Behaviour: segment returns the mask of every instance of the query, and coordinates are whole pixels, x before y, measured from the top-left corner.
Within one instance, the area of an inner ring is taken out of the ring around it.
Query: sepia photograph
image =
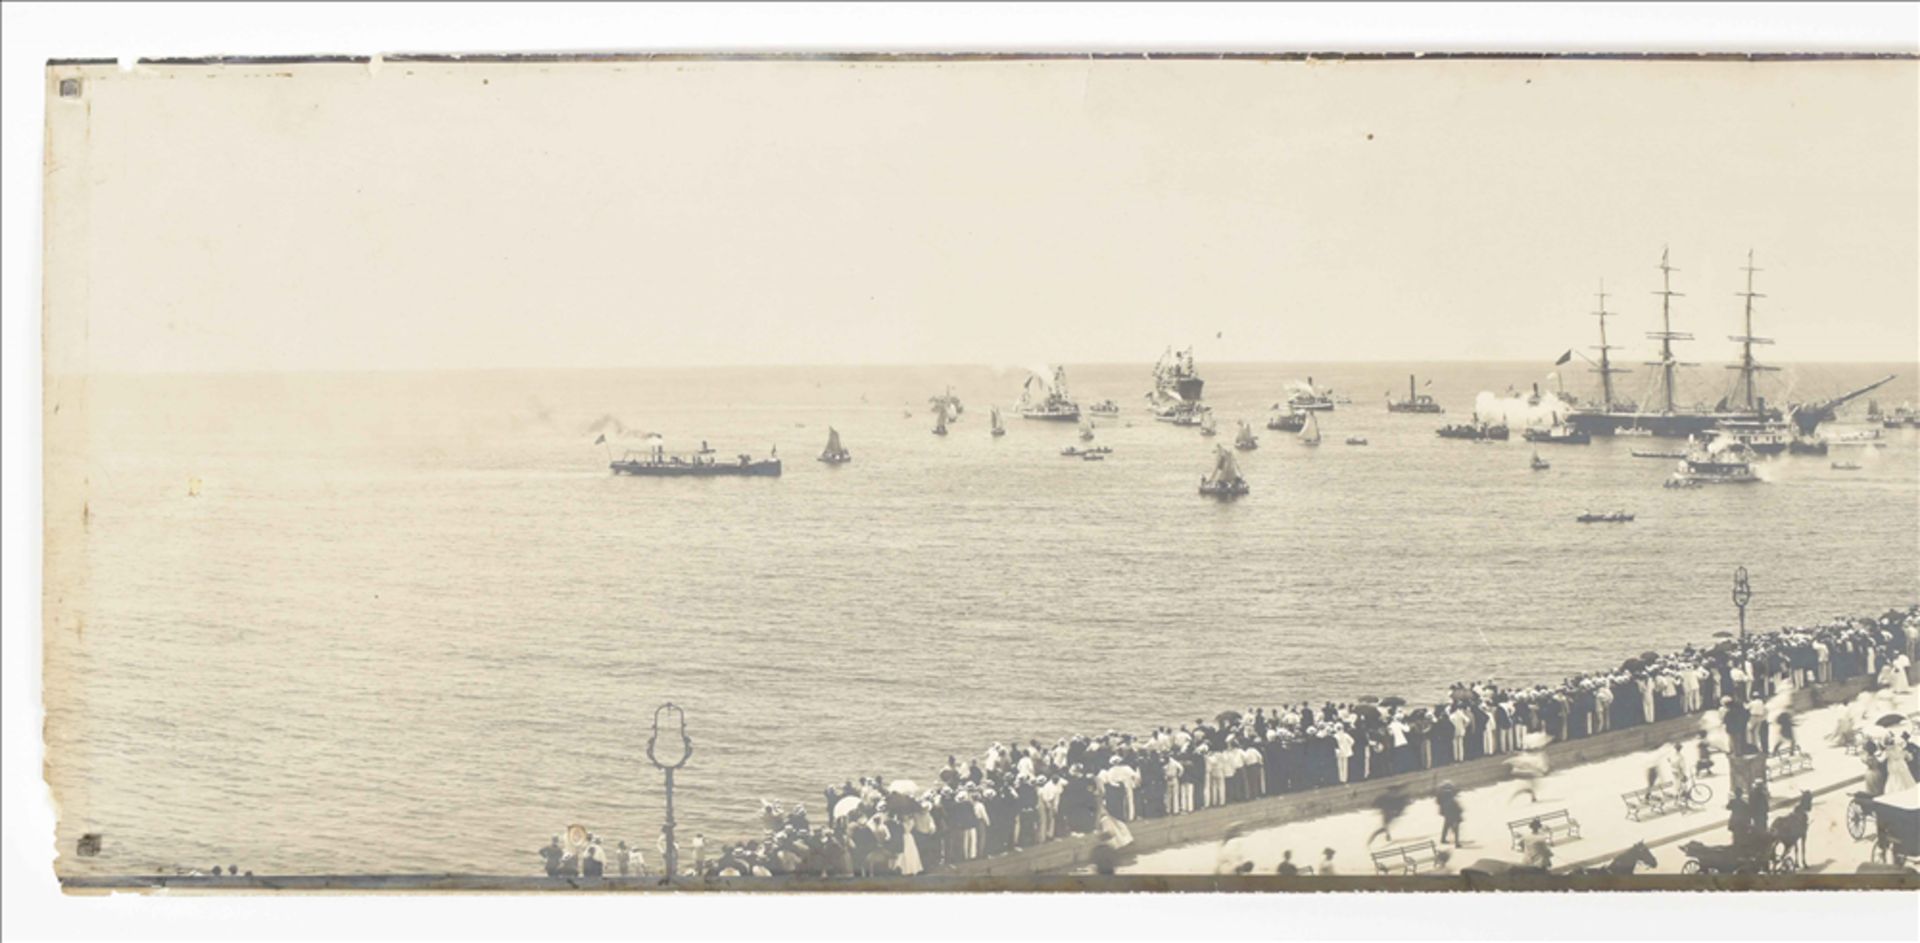
[[[1911,53],[1096,51],[372,51],[289,55],[263,47],[202,56],[49,57],[41,97],[37,586],[7,584],[37,601],[41,764],[52,832],[24,838],[63,897],[460,894],[650,900],[830,894],[843,909],[902,895],[1365,892],[1503,901],[1550,893],[1848,891],[1911,904],[1920,873],[1920,61]]]

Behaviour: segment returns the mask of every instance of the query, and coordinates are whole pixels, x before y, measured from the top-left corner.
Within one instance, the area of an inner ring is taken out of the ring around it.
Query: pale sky
[[[275,370],[819,363],[1149,362],[1167,345],[1201,344],[1213,361],[1544,360],[1594,341],[1592,292],[1606,279],[1617,340],[1647,354],[1663,245],[1676,264],[1676,328],[1697,334],[1689,359],[1725,361],[1738,331],[1740,270],[1751,247],[1761,268],[1758,333],[1779,338],[1779,362],[1915,359],[1920,334],[1920,63],[1026,61],[939,63],[721,62],[313,65],[56,68],[88,79],[81,101],[50,98],[49,366],[105,370]]]

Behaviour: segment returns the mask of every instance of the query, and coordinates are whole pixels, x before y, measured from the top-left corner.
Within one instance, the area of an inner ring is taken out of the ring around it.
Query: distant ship
[[[1510,437],[1510,431],[1506,425],[1480,423],[1447,424],[1435,430],[1438,436],[1444,438],[1483,441],[1507,441]]]
[[[1726,420],[1716,424],[1709,432],[1710,441],[1724,442],[1749,449],[1756,454],[1765,456],[1776,455],[1787,451],[1794,438],[1789,425],[1785,421],[1753,420]]]
[[[1590,443],[1590,435],[1563,424],[1547,427],[1531,427],[1523,430],[1523,437],[1526,441],[1544,444],[1577,444],[1582,445]]]
[[[1657,368],[1653,395],[1644,406],[1616,395],[1613,376],[1630,371],[1613,366],[1609,351],[1621,348],[1608,344],[1605,322],[1612,314],[1606,310],[1604,284],[1599,295],[1600,342],[1599,359],[1592,371],[1601,376],[1601,402],[1575,408],[1567,420],[1572,427],[1591,435],[1613,435],[1623,428],[1642,429],[1657,437],[1680,438],[1699,437],[1723,422],[1790,422],[1804,434],[1812,434],[1821,422],[1832,420],[1838,407],[1892,380],[1893,375],[1829,399],[1791,405],[1784,411],[1768,403],[1758,390],[1759,375],[1779,368],[1758,363],[1753,354],[1754,345],[1772,344],[1771,339],[1753,336],[1753,300],[1763,296],[1753,290],[1753,254],[1748,253],[1746,290],[1736,293],[1745,299],[1744,334],[1728,336],[1742,346],[1740,360],[1727,368],[1738,372],[1733,392],[1713,406],[1681,404],[1677,386],[1679,369],[1699,365],[1678,361],[1672,342],[1693,340],[1693,334],[1672,330],[1672,299],[1682,294],[1671,289],[1672,266],[1665,248],[1661,257],[1662,289],[1655,293],[1662,297],[1661,330],[1647,333],[1647,338],[1660,341],[1659,359],[1645,364]]]
[[[1712,484],[1747,484],[1762,481],[1752,467],[1753,452],[1737,444],[1709,443],[1706,447],[1689,453],[1679,464],[1675,471],[1666,483],[1667,487],[1681,488]]]
[[[1321,390],[1314,386],[1313,378],[1309,376],[1304,383],[1294,383],[1289,387],[1293,392],[1286,402],[1287,408],[1292,411],[1332,411],[1336,406],[1331,390]],[[1275,404],[1276,411],[1280,408],[1280,404]]]
[[[1258,441],[1247,422],[1240,421],[1234,445],[1237,450],[1247,451],[1258,448]]]
[[[1857,463],[1845,461],[1832,462],[1830,466],[1833,470],[1856,471],[1861,470],[1862,466]]]
[[[1284,412],[1277,412],[1269,418],[1266,424],[1266,428],[1271,431],[1293,432],[1298,433],[1306,427],[1307,412],[1303,410],[1289,409]],[[1280,409],[1280,404],[1275,404],[1276,411]]]
[[[643,452],[629,451],[621,459],[610,462],[610,468],[615,474],[648,477],[781,476],[782,466],[776,454],[766,460],[755,461],[746,453],[740,453],[735,461],[721,461],[712,457],[710,449],[691,456],[668,455],[656,436],[649,449]]]
[[[952,388],[948,387],[944,394],[937,394],[929,398],[930,411],[944,415],[948,422],[957,422],[964,412],[964,406],[958,396],[953,393]]]
[[[1194,364],[1192,348],[1176,352],[1169,347],[1156,364],[1154,370],[1154,387],[1147,394],[1150,410],[1156,420],[1181,425],[1199,425],[1208,410],[1201,400],[1205,382],[1198,374]]]
[[[1120,413],[1120,406],[1112,400],[1108,399],[1092,405],[1087,408],[1087,412],[1096,416],[1117,417]]]
[[[1621,523],[1632,522],[1635,518],[1634,514],[1622,511],[1599,513],[1590,512],[1579,515],[1576,520],[1581,523]]]
[[[818,460],[831,465],[845,464],[851,461],[852,455],[843,447],[840,436],[836,429],[830,426],[827,443]]]
[[[1393,401],[1389,392],[1388,411],[1392,413],[1412,413],[1435,414],[1443,413],[1445,411],[1432,396],[1419,392],[1415,385],[1415,376],[1409,373],[1409,394],[1406,400]],[[1426,384],[1431,385],[1431,378]]]
[[[1078,422],[1081,417],[1080,407],[1069,397],[1064,368],[1056,365],[1051,383],[1036,374],[1030,376],[1026,382],[1018,409],[1023,418],[1049,421]]]
[[[1211,473],[1203,477],[1199,485],[1199,494],[1203,496],[1230,498],[1248,494],[1251,488],[1240,472],[1231,452],[1223,447],[1216,446],[1216,459],[1214,468]]]

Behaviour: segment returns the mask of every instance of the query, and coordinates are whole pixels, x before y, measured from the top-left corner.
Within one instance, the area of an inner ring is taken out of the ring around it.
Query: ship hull
[[[616,474],[646,477],[780,477],[782,470],[781,462],[776,459],[766,461],[701,464],[661,462],[617,461],[610,464],[611,470]]]
[[[1444,409],[1437,404],[1427,403],[1410,404],[1402,402],[1390,402],[1387,409],[1391,413],[1440,414],[1444,413]]]
[[[1077,423],[1081,418],[1081,412],[1077,411],[1045,411],[1021,412],[1021,418],[1029,420]]]
[[[1645,429],[1655,437],[1681,439],[1704,435],[1723,421],[1760,421],[1767,418],[1755,413],[1700,412],[1696,413],[1650,413],[1589,410],[1576,410],[1569,415],[1566,421],[1572,428],[1589,435],[1614,435],[1619,429],[1632,428]]]

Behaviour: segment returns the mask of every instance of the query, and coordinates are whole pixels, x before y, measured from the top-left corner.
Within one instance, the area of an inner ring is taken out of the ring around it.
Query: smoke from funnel
[[[1537,398],[1526,395],[1502,396],[1483,390],[1475,399],[1475,416],[1478,421],[1491,424],[1503,424],[1513,428],[1545,427],[1562,423],[1571,412],[1569,405],[1551,394],[1540,394]]]

